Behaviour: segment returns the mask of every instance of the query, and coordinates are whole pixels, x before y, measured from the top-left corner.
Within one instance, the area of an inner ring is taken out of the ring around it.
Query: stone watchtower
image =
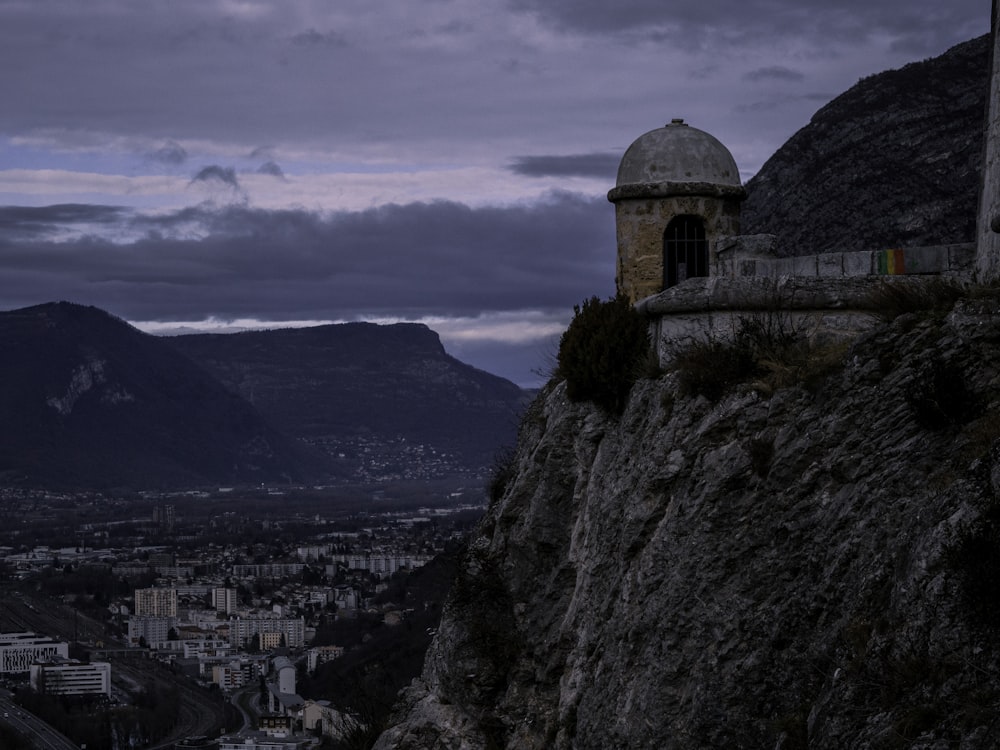
[[[634,303],[691,277],[708,276],[714,261],[714,241],[721,237],[739,234],[739,206],[746,195],[734,158],[725,146],[711,135],[675,119],[670,124],[642,135],[626,150],[619,167],[616,187],[609,192],[608,199],[615,204],[618,251],[616,277],[617,291]]]

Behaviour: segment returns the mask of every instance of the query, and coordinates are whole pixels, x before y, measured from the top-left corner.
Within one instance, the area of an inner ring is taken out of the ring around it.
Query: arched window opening
[[[688,278],[708,276],[708,249],[704,222],[700,217],[689,215],[682,215],[676,217],[669,222],[664,234],[664,261],[663,284],[664,288],[672,287]]]

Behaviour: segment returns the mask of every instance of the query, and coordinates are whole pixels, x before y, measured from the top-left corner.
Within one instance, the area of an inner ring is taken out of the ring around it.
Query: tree
[[[595,296],[574,307],[574,318],[561,338],[558,353],[558,375],[565,379],[568,397],[573,401],[592,401],[610,413],[621,413],[631,389],[651,351],[647,321],[631,304],[626,297],[620,295],[604,302]]]

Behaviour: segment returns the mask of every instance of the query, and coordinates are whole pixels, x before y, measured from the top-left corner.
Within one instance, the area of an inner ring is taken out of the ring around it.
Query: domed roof
[[[741,182],[737,165],[731,153],[718,139],[703,131],[689,126],[678,118],[664,127],[648,132],[636,139],[626,151],[620,163],[616,185],[620,187],[626,185],[660,183],[703,183],[739,187]]]

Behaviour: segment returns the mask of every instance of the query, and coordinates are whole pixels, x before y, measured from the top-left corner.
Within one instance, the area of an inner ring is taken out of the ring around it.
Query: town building
[[[231,571],[233,576],[244,578],[255,578],[259,577],[272,578],[280,578],[300,576],[304,567],[304,563],[262,563],[258,564],[233,564]]]
[[[145,588],[134,590],[134,614],[140,616],[177,617],[177,590],[173,588]]]
[[[106,662],[94,662],[88,663],[56,657],[42,661],[38,661],[30,666],[30,685],[38,693],[52,695],[85,695],[89,694],[104,695],[111,695],[111,665]]]
[[[131,615],[128,620],[128,645],[137,647],[141,646],[154,647],[169,640],[169,633],[171,629],[176,629],[178,622],[177,617],[138,615]]]
[[[318,666],[343,656],[345,650],[343,646],[330,645],[310,648],[307,652],[307,671],[311,673],[315,671]]]
[[[213,665],[211,669],[211,676],[212,682],[218,685],[221,690],[228,691],[236,690],[243,687],[248,682],[246,673],[242,668],[238,660],[224,664]]]
[[[265,634],[274,634],[277,645],[283,645],[289,648],[297,648],[305,645],[305,622],[303,617],[295,618],[263,617],[237,617],[229,622],[229,640],[232,645],[239,648],[244,648],[248,646],[255,635],[261,637],[260,643],[263,648]],[[283,636],[284,643],[280,644]],[[269,638],[266,642],[273,642]]]
[[[218,741],[218,750],[297,750],[313,746],[315,738],[289,737],[276,737],[262,731],[253,731],[230,736],[220,737]]]
[[[294,664],[287,657],[281,656],[273,659],[272,674],[267,681],[268,695],[268,710],[270,714],[276,716],[299,717],[304,706],[304,700],[296,692],[296,672]]]
[[[222,587],[212,588],[212,606],[215,611],[227,615],[235,613],[237,608],[237,590],[234,588]]]
[[[59,642],[45,636],[40,636],[30,632],[0,633],[0,674],[14,674],[29,673],[31,664],[38,660],[53,657],[68,658],[68,644],[64,642]]]

